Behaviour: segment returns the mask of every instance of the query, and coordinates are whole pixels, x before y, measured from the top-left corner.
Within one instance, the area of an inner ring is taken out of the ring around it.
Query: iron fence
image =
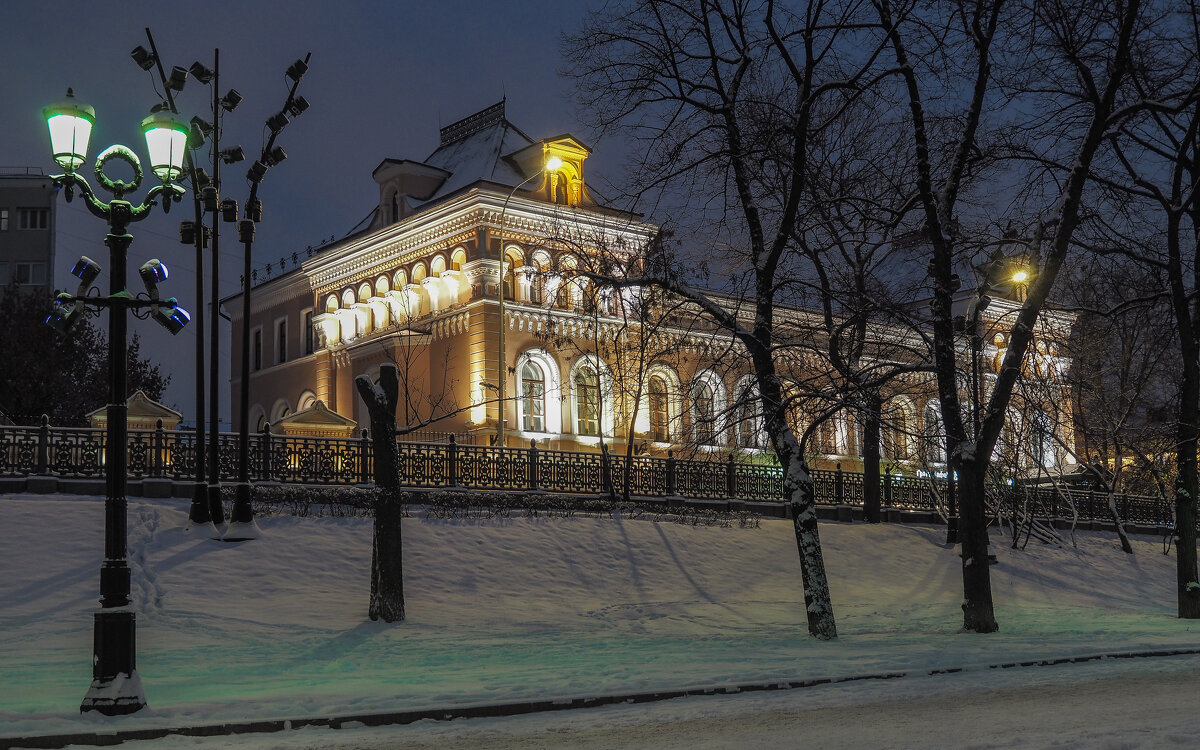
[[[448,433],[445,441],[422,443],[397,440],[398,470],[402,486],[416,488],[456,487],[493,490],[566,492],[588,494],[623,493],[627,481],[631,496],[726,500],[749,502],[785,502],[782,471],[780,466],[737,462],[731,454],[721,461],[622,455],[605,451],[588,453],[538,448],[513,448],[464,444]],[[250,480],[291,484],[350,485],[370,483],[374,467],[370,437],[335,438],[274,435],[267,429],[250,437]],[[105,429],[51,427],[44,418],[40,426],[0,426],[0,477],[52,476],[67,479],[103,479]],[[198,450],[194,431],[169,429],[128,431],[128,474],[131,479],[162,478],[193,481]],[[1000,488],[995,507],[1045,518],[1110,521],[1112,517],[1107,494],[1059,488],[1017,486]],[[879,481],[882,505],[887,508],[945,513],[946,480],[884,474]],[[862,506],[865,495],[862,473],[835,470],[811,470],[815,501],[823,505]],[[1124,522],[1148,525],[1172,523],[1174,510],[1158,498],[1121,495],[1114,498],[1118,515]],[[238,434],[221,433],[216,456],[222,481],[236,481],[238,470]],[[211,446],[200,447],[211,462]]]

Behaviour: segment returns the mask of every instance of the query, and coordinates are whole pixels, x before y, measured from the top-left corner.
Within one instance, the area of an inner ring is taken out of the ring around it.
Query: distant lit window
[[[669,422],[669,407],[667,389],[666,385],[662,378],[654,377],[650,381],[648,394],[651,435],[653,440],[660,442],[668,442],[670,439],[668,426]]]
[[[23,230],[43,230],[48,228],[48,218],[49,210],[46,208],[18,208],[19,228]]]
[[[0,231],[7,231],[9,228],[9,209],[0,209]]]
[[[694,418],[695,435],[698,443],[702,445],[715,445],[715,400],[712,388],[706,383],[700,382],[693,390]]]

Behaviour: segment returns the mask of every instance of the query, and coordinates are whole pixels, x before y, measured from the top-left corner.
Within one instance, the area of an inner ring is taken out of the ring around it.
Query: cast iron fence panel
[[[317,438],[290,436],[274,436],[264,433],[260,438],[260,451],[268,446],[269,479],[285,483],[356,484],[361,476],[361,448],[359,440],[339,438]]]
[[[920,478],[899,476],[888,476],[883,479],[883,489],[881,493],[884,506],[910,510],[936,510],[938,505],[937,498],[930,486],[929,480]]]
[[[449,469],[449,458],[451,450],[461,451],[461,449],[447,444],[435,444],[404,442],[397,442],[398,469],[401,485],[411,487],[445,487],[452,484]]]
[[[48,470],[48,466],[39,470],[38,452],[41,441],[40,428],[34,427],[5,427],[0,433],[0,476],[15,477],[41,473]]]
[[[745,464],[735,465],[733,497],[750,500],[761,501],[784,501],[783,472],[781,467]]]
[[[459,482],[462,486],[486,489],[505,489],[510,490],[527,489],[529,484],[528,451],[524,449],[459,445],[457,449],[457,467]]]
[[[677,494],[684,497],[716,499],[727,497],[727,464],[722,461],[690,460],[678,460],[676,464],[676,482]]]
[[[815,469],[810,471],[810,475],[813,481],[815,502],[819,504],[841,504],[845,502],[843,493],[844,483],[844,473],[840,470],[825,470]]]
[[[98,428],[50,428],[48,438],[49,472],[59,477],[82,478],[102,477],[104,472],[103,463],[103,452],[105,440],[105,430]]]
[[[164,434],[162,453],[162,464],[155,476],[169,476],[175,479],[186,480],[194,480],[196,473],[197,445],[197,436],[195,432],[169,431]],[[208,476],[207,449],[207,444],[204,449],[206,455],[205,482]]]
[[[647,457],[633,457],[630,462],[625,455],[610,453],[611,479],[614,491],[619,494],[624,493],[627,470],[630,495],[648,497],[665,497],[667,493],[667,469],[666,460]]]
[[[603,462],[601,454],[588,454],[554,450],[546,450],[538,449],[537,479],[539,488],[552,492],[600,493],[604,491],[602,474]]]

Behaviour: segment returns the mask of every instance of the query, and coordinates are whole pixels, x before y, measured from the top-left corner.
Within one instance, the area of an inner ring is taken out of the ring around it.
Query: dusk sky
[[[123,143],[146,159],[138,124],[158,100],[157,73],[145,73],[130,59],[130,49],[147,43],[144,27],[150,27],[165,65],[187,67],[196,59],[211,67],[214,49],[220,48],[221,92],[235,87],[245,99],[226,119],[222,147],[241,145],[251,161],[265,142],[264,120],[281,108],[288,91],[287,66],[311,51],[310,69],[298,89],[312,107],[286,127],[277,140],[289,158],[271,170],[259,189],[265,212],[254,241],[255,267],[350,231],[378,202],[371,171],[386,157],[422,160],[437,146],[438,128],[507,97],[507,118],[535,139],[571,132],[597,149],[593,179],[617,168],[619,148],[610,156],[582,130],[571,103],[571,83],[561,77],[560,34],[578,27],[588,5],[582,2],[445,0],[437,3],[300,1],[280,3],[217,1],[197,5],[155,2],[93,2],[11,3],[5,7],[0,151],[0,165],[55,171],[40,108],[61,99],[70,86],[79,100],[95,107],[97,119],[85,172],[89,176],[95,156],[111,143]],[[153,256],[170,266],[169,292],[190,309],[196,308],[193,251],[177,242],[178,222],[191,217],[191,206],[185,202],[132,226],[131,269]],[[85,253],[107,266],[104,223],[88,214],[80,199],[68,205],[60,197],[55,281],[61,287],[73,262]],[[168,362],[173,377],[165,401],[192,419],[194,331],[187,329],[173,340],[148,321],[132,321],[159,363]],[[224,231],[221,243],[222,297],[235,290],[241,270],[242,249],[233,231]],[[177,101],[182,115],[211,117],[209,88],[191,79]],[[245,203],[249,161],[225,169],[222,195]],[[222,421],[228,419],[228,384],[222,383]]]

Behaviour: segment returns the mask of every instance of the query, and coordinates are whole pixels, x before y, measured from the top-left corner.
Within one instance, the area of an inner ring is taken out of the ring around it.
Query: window
[[[740,395],[736,407],[737,429],[736,428],[738,446],[750,448],[757,448],[762,447],[762,419],[759,406],[759,396],[753,386],[746,386]]]
[[[585,366],[580,368],[575,378],[577,432],[581,435],[595,436],[599,435],[600,397],[599,382],[597,374],[593,368]]]
[[[670,441],[669,428],[669,405],[666,385],[661,377],[651,377],[648,393],[651,438],[657,442],[666,442]]]
[[[936,402],[931,402],[926,405],[924,417],[925,457],[928,464],[941,464],[946,462],[946,441],[942,432],[940,408]]]
[[[19,228],[23,230],[43,230],[48,228],[48,216],[49,210],[46,208],[18,208]]]
[[[281,364],[287,362],[287,318],[277,321],[276,326],[276,344],[277,350],[276,355],[276,363]]]
[[[9,228],[9,211],[6,207],[5,209],[0,209],[0,231],[7,231]]]
[[[253,330],[252,363],[252,367],[254,371],[258,371],[262,369],[262,343],[263,345],[262,328]]]
[[[700,445],[715,445],[715,402],[713,390],[707,383],[699,383],[693,390],[694,419],[696,438]]]
[[[303,316],[304,324],[303,328],[304,342],[304,354],[308,355],[313,353],[315,348],[315,343],[314,339],[315,335],[314,329],[313,314],[313,310],[306,310]]]
[[[530,360],[522,368],[521,375],[522,379],[521,392],[522,427],[524,431],[539,432],[545,431],[545,378],[540,366]]]
[[[44,285],[47,283],[46,274],[46,263],[32,263],[20,262],[15,264],[15,279],[16,283],[24,285]]]

